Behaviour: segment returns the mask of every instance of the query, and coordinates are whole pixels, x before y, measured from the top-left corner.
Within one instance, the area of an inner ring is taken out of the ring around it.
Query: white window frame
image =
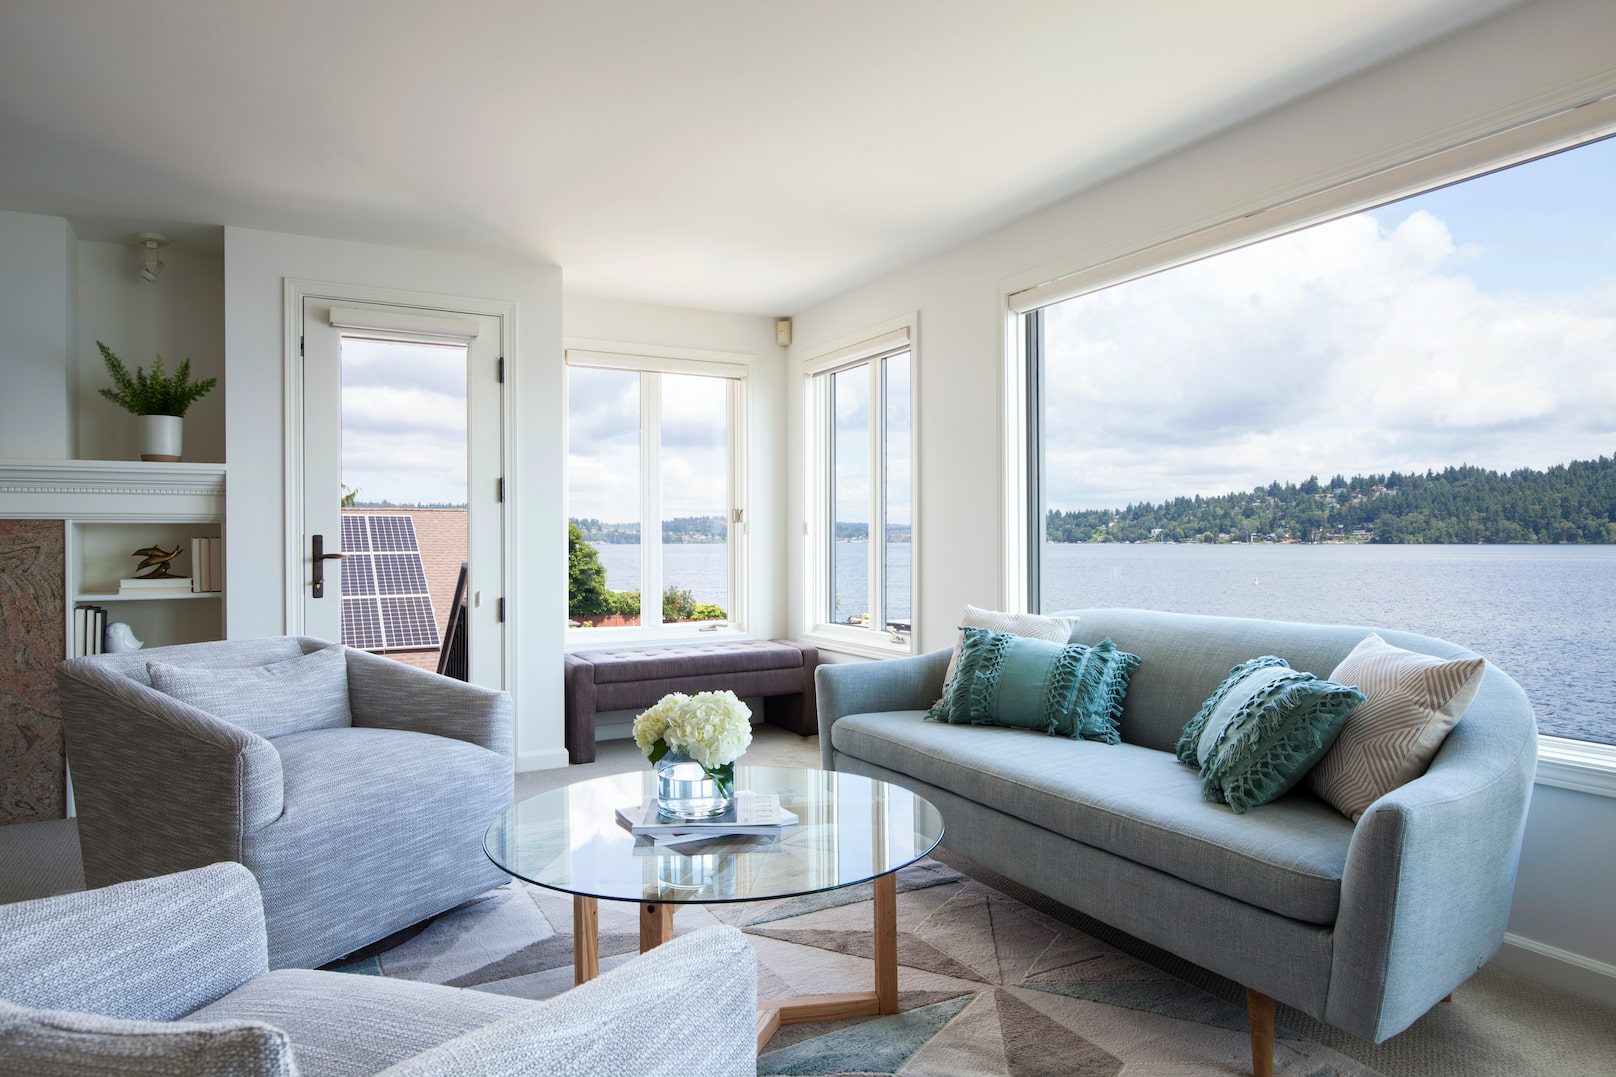
[[[614,646],[625,642],[682,641],[718,638],[749,638],[748,536],[748,383],[753,355],[705,350],[570,339],[564,343],[564,361],[569,371],[574,367],[631,371],[640,375],[640,489],[641,624],[637,626],[565,629],[565,646],[568,651]],[[729,585],[726,621],[663,624],[660,597],[663,587],[661,527],[662,511],[660,483],[661,411],[660,375],[665,374],[697,375],[728,380],[728,411],[727,542]],[[570,505],[564,513],[565,522],[571,519]],[[563,447],[571,444],[563,430]]]
[[[1336,219],[1616,135],[1616,96],[1591,101],[1450,146],[1434,146],[1404,162],[1350,177],[1266,207],[1258,207],[1182,235],[1087,265],[1039,270],[1001,282],[1001,390],[1004,439],[1001,448],[1005,497],[1001,507],[1002,599],[1006,610],[1027,612],[1032,605],[1029,584],[1036,573],[1030,563],[1035,492],[1031,482],[1031,438],[1037,433],[1027,411],[1036,398],[1037,386],[1031,384],[1022,315],[1030,311]],[[1537,783],[1616,797],[1616,746],[1540,734]]]
[[[805,445],[804,564],[802,637],[824,649],[871,658],[901,657],[917,653],[920,606],[919,354],[918,313],[911,313],[814,349],[802,363]],[[872,604],[872,627],[835,624],[830,621],[833,508],[831,375],[862,366],[869,367],[870,461],[870,530],[868,578]],[[910,631],[907,637],[873,626],[884,623],[885,570],[884,543],[876,540],[886,528],[886,412],[882,360],[905,353],[909,354],[909,442],[911,479],[910,584]]]

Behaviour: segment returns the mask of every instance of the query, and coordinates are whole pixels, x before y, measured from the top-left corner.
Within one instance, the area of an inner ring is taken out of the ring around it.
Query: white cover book
[[[205,568],[202,556],[202,538],[193,537],[190,541],[190,552],[192,571],[191,585],[190,589],[192,593],[198,593],[205,590]]]
[[[213,537],[210,544],[210,570],[211,589],[216,592],[222,592],[224,580],[222,557],[222,537]]]
[[[87,617],[87,607],[79,606],[74,609],[74,626],[73,657],[80,657],[86,655],[86,648],[88,636]]]
[[[175,577],[164,579],[153,579],[131,578],[120,580],[119,593],[158,592],[188,592],[191,587],[191,577]]]
[[[729,810],[711,819],[670,821],[660,818],[655,798],[649,799],[641,805],[617,809],[618,822],[637,836],[661,837],[679,835],[700,837],[724,834],[770,836],[778,835],[786,827],[797,825],[799,820],[795,813],[781,807],[778,795],[742,791],[737,793]]]

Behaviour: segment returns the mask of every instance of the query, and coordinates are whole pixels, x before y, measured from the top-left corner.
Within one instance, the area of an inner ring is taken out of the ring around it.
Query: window
[[[862,653],[907,653],[912,650],[913,608],[913,326],[912,318],[900,327],[811,359],[805,367],[808,408],[809,507],[808,630],[826,644]]]
[[[743,425],[745,366],[739,363],[670,356],[649,356],[568,348],[568,629],[572,641],[738,629],[741,624],[741,572],[744,523],[742,453],[736,448]]]
[[[1129,279],[1011,298],[1020,319],[1023,492],[1025,570],[1019,581],[1030,609],[1124,606],[1410,629],[1475,647],[1521,683],[1535,706],[1549,759],[1557,738],[1616,746],[1616,691],[1603,671],[1616,664],[1616,291],[1616,204],[1609,198],[1616,139],[1558,148],[1569,141],[1502,152],[1445,176],[1429,176],[1416,193],[1241,246],[1195,260],[1175,258]],[[1365,201],[1362,187],[1336,194],[1335,210]]]

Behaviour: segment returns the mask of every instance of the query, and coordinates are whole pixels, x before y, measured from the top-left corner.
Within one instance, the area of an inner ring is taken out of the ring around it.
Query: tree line
[[[1119,510],[1048,510],[1045,537],[1052,542],[1149,542],[1336,541],[1386,543],[1616,543],[1616,457],[1600,457],[1537,470],[1526,468],[1503,472],[1465,465],[1423,472],[1336,476],[1323,483],[1315,475],[1300,483],[1273,483],[1244,492],[1136,503]]]

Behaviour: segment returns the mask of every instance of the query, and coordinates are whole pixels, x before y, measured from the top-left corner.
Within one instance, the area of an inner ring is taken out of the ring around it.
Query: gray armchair
[[[265,737],[152,688],[147,663],[218,671],[275,664],[336,645],[312,639],[290,637],[187,645],[68,660],[57,671],[86,881],[92,888],[233,860],[252,870],[262,890],[270,967],[317,967],[507,881],[482,852],[482,832],[512,798],[512,711],[509,696],[350,649],[345,650],[347,700],[309,699],[311,709],[334,703],[343,714],[341,725]]]
[[[228,1073],[240,1077],[331,1077],[381,1073],[391,1077],[477,1077],[701,1074],[722,1077],[755,1073],[756,960],[742,934],[732,927],[714,927],[679,938],[552,999],[539,1001],[383,977],[268,967],[264,916],[253,876],[238,864],[222,863],[177,874],[0,907],[0,1074],[57,1077],[106,1074],[182,1077]]]

